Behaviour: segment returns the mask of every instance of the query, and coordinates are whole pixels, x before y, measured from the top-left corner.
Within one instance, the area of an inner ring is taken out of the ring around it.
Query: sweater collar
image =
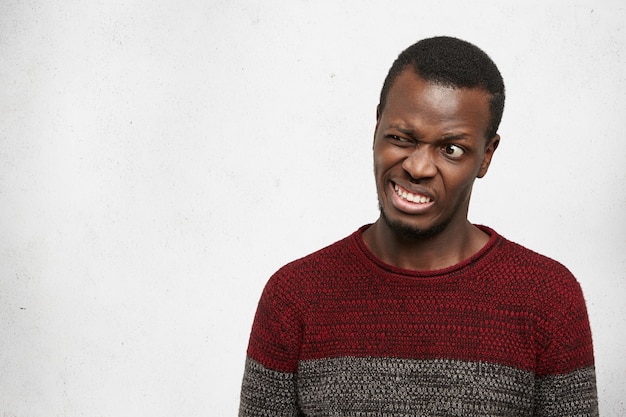
[[[372,225],[368,224],[361,227],[352,235],[353,241],[357,246],[360,253],[366,262],[378,268],[396,275],[400,275],[415,278],[436,278],[446,276],[455,275],[462,272],[466,268],[474,266],[487,256],[500,243],[503,238],[493,229],[483,225],[475,225],[489,235],[489,240],[480,250],[470,257],[461,262],[443,269],[418,271],[399,268],[384,262],[375,256],[369,249],[365,243],[362,236],[364,231]]]

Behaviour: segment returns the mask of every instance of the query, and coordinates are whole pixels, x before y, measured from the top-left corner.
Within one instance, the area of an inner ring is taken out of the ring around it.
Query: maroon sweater
[[[408,271],[383,263],[368,250],[361,238],[364,227],[345,239],[283,267],[268,282],[260,301],[251,334],[241,395],[240,416],[593,416],[598,415],[592,342],[584,299],[579,284],[568,270],[558,263],[505,239],[490,229],[482,227],[491,236],[488,244],[470,259],[452,267],[436,271]]]

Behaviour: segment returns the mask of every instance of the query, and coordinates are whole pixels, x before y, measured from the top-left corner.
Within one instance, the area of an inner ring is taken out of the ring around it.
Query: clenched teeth
[[[398,196],[408,201],[421,204],[428,203],[431,201],[429,197],[424,196],[410,193],[405,190],[401,189],[399,186],[394,184],[394,187],[396,192]]]

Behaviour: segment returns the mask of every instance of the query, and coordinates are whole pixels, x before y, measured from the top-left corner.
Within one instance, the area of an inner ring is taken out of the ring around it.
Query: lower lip
[[[395,188],[393,183],[390,183],[391,197],[392,203],[395,208],[405,213],[410,214],[421,214],[427,211],[434,205],[433,201],[426,203],[421,203],[411,202],[401,197],[396,193]]]

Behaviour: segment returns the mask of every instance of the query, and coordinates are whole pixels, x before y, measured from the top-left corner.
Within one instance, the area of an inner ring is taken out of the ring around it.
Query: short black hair
[[[378,111],[381,115],[385,107],[388,93],[394,81],[405,69],[410,68],[420,77],[426,81],[455,88],[482,88],[491,95],[490,104],[490,120],[489,125],[485,133],[487,141],[496,135],[503,113],[505,98],[505,89],[503,79],[496,65],[484,51],[469,42],[453,37],[440,36],[421,40],[407,48],[400,54],[391,67],[386,77],[381,91]]]

